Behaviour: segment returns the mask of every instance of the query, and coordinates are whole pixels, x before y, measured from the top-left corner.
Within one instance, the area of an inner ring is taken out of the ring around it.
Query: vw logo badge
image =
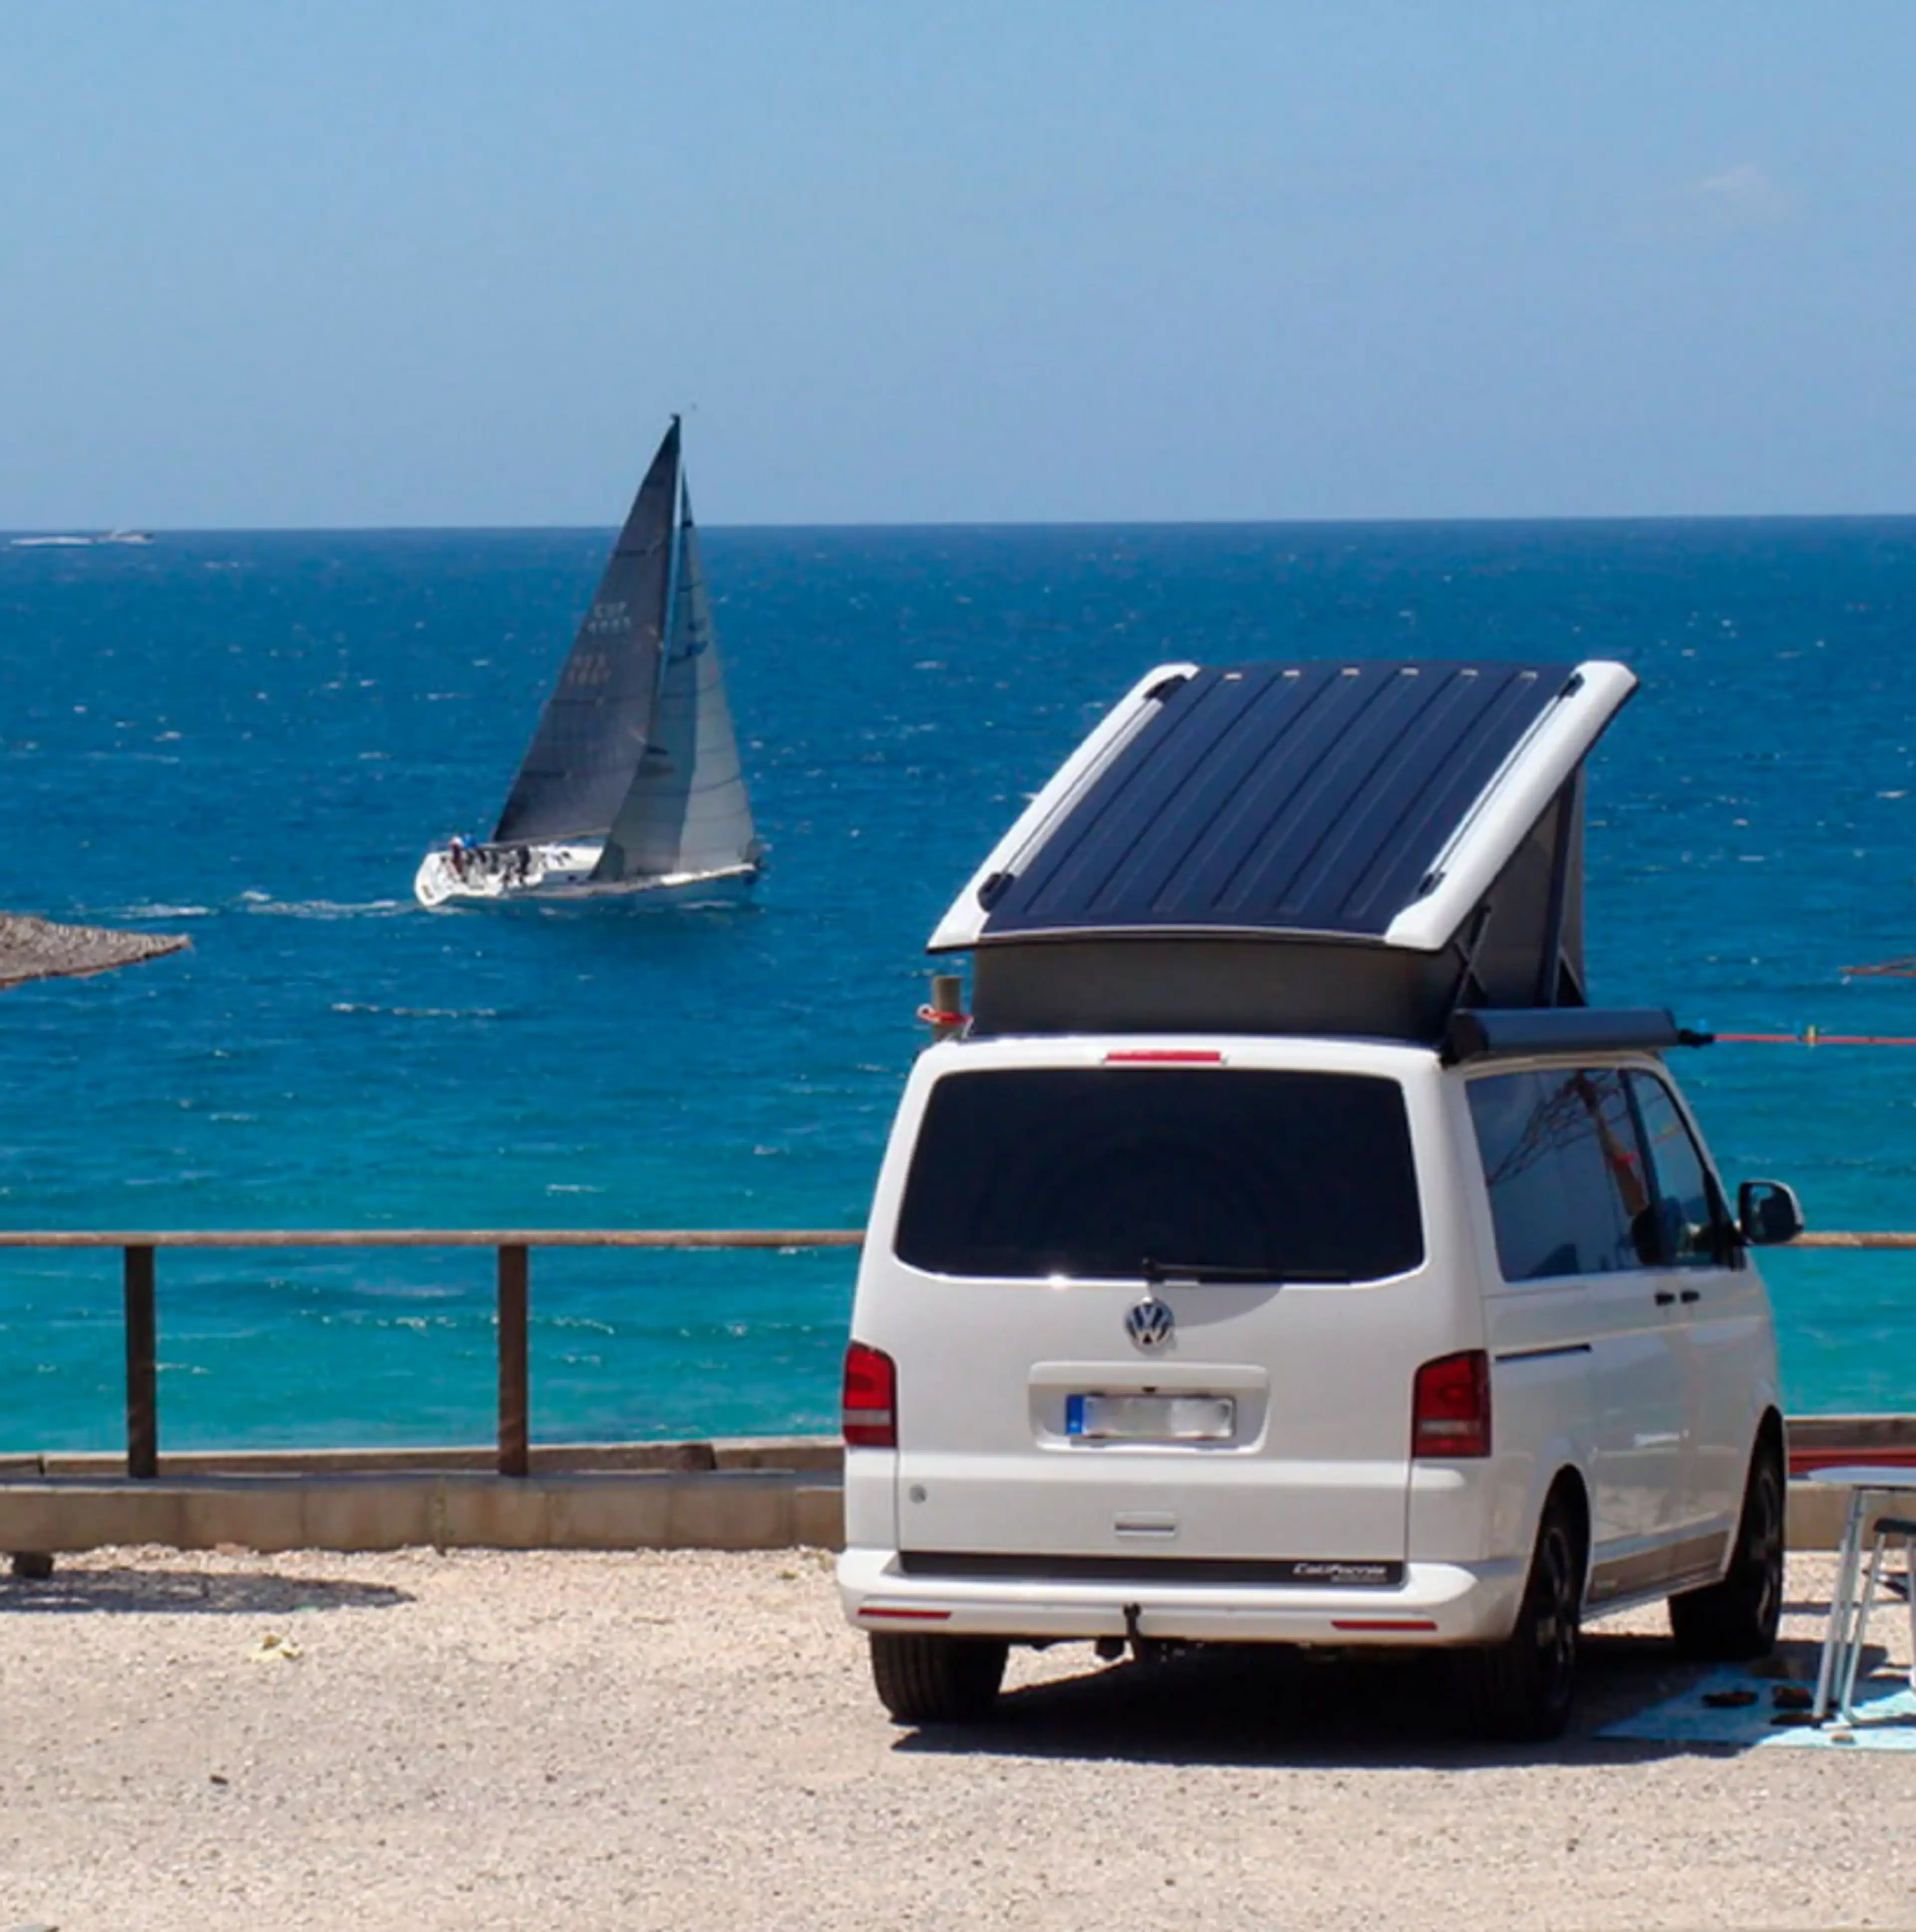
[[[1170,1341],[1175,1328],[1175,1317],[1170,1306],[1154,1297],[1148,1297],[1131,1307],[1125,1318],[1125,1329],[1135,1345],[1143,1352],[1156,1351]]]

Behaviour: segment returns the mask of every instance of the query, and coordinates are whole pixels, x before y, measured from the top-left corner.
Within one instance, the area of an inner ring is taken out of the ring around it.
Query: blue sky
[[[1466,1],[1179,0],[332,0],[300,8],[245,0],[0,2],[0,528],[614,524],[669,411],[684,409],[700,511],[716,524],[1916,512],[1916,10],[1907,0]]]

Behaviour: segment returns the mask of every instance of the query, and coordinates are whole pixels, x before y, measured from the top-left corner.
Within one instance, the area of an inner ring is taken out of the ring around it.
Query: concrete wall
[[[743,1471],[539,1475],[518,1479],[463,1473],[288,1476],[185,1476],[146,1482],[65,1476],[0,1484],[0,1552],[50,1553],[148,1543],[185,1548],[388,1550],[407,1546],[572,1549],[836,1547],[842,1538],[841,1492],[837,1481],[800,1472]]]
[[[131,1480],[119,1457],[48,1454],[0,1460],[0,1552],[49,1554],[141,1544],[194,1548],[384,1550],[407,1546],[576,1549],[838,1547],[842,1540],[842,1451],[835,1438],[796,1438],[668,1443],[566,1445],[534,1449],[529,1476],[509,1479],[491,1472],[491,1451],[464,1449],[166,1455],[155,1480]],[[1791,1424],[1792,1463],[1916,1460],[1916,1418],[1818,1418]],[[1840,1534],[1848,1492],[1839,1484],[1818,1485],[1800,1475],[1789,1485],[1788,1535],[1792,1549],[1833,1549]]]

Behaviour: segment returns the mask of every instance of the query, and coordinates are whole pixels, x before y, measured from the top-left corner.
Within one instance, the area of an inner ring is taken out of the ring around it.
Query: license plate
[[[1067,1398],[1066,1432],[1071,1438],[1089,1441],[1155,1441],[1184,1442],[1229,1441],[1235,1432],[1235,1398],[1194,1395],[1073,1394]]]

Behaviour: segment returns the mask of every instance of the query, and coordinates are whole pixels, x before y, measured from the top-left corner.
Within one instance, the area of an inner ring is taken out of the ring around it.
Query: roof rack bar
[[[1713,1036],[1679,1027],[1667,1009],[1599,1009],[1563,1006],[1508,1009],[1468,1009],[1453,1012],[1446,1025],[1441,1045],[1442,1058],[1448,1065],[1482,1059],[1579,1052],[1629,1051],[1662,1052],[1676,1046],[1707,1044]]]

